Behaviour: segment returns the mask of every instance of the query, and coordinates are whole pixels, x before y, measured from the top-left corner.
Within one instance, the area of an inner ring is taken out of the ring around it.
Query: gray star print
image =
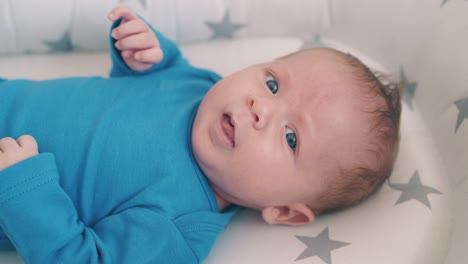
[[[441,192],[434,188],[428,186],[422,185],[419,175],[418,171],[416,171],[411,178],[407,184],[397,184],[389,183],[389,186],[394,189],[398,190],[402,192],[400,196],[395,205],[408,201],[412,200],[416,200],[423,204],[431,210],[431,206],[428,198],[428,194],[442,194]]]
[[[410,109],[412,109],[412,102],[414,98],[415,93],[417,84],[417,82],[409,82],[404,71],[404,69],[402,65],[400,68],[400,79],[404,86],[403,98],[405,102],[406,102]]]
[[[466,98],[455,101],[454,103],[456,106],[459,112],[456,125],[455,132],[456,133],[458,129],[465,119],[468,119],[468,97],[466,97]]]
[[[245,26],[244,24],[235,23],[231,22],[229,11],[230,10],[226,10],[222,21],[218,23],[214,22],[205,22],[206,25],[212,30],[214,34],[213,33],[212,39],[220,37],[225,38],[233,38],[233,33]]]
[[[350,243],[343,242],[335,240],[329,240],[329,232],[328,227],[323,230],[320,234],[315,237],[295,236],[303,243],[304,243],[307,247],[295,261],[296,261],[310,257],[316,256],[323,260],[326,264],[332,264],[331,255],[331,251],[345,246],[350,245]]]
[[[73,50],[73,46],[72,45],[70,36],[69,31],[66,31],[63,36],[59,40],[55,41],[43,41],[44,44],[48,46],[49,46],[51,52],[68,52]]]

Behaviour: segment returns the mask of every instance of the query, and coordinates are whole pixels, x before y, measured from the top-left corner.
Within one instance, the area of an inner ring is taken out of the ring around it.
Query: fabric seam
[[[21,182],[17,183],[14,185],[7,188],[1,192],[0,191],[0,196],[1,196],[7,193],[13,189],[17,188],[19,186],[23,185],[40,177],[47,173],[55,171],[56,170],[50,169],[52,170],[48,170],[34,176],[32,176],[22,180]]]
[[[30,187],[25,189],[21,192],[13,195],[7,199],[1,202],[0,201],[0,206],[2,206],[7,203],[16,198],[37,188],[53,181],[54,179],[55,178],[50,178],[44,181],[39,182],[36,184]]]

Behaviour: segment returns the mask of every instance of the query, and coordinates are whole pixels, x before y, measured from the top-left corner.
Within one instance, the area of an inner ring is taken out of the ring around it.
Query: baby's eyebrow
[[[288,89],[292,87],[291,86],[290,69],[281,64],[281,60],[280,62],[274,63],[270,67],[280,81],[280,86],[282,85],[287,87]]]
[[[266,66],[265,71],[267,73],[271,75],[275,78],[279,85],[280,89],[281,89],[282,83],[282,78],[279,70],[275,67],[273,63],[271,64]]]
[[[316,129],[315,123],[317,119],[313,118],[314,114],[308,111],[300,111],[300,113],[296,116],[294,121],[296,126],[297,132],[296,130],[297,136],[297,146],[296,150],[297,160],[301,160],[306,158],[307,152],[308,151],[310,152],[312,145],[317,139],[317,135],[314,130]],[[307,160],[302,162],[309,162]]]
[[[297,131],[296,132],[296,139],[297,143],[296,146],[295,157],[296,161],[299,161],[299,158],[303,156],[302,153],[302,149],[303,143],[304,145],[302,134],[300,130],[299,132],[299,127],[296,126]]]

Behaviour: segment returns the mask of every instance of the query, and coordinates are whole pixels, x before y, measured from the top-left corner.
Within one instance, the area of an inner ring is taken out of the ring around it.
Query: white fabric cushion
[[[101,50],[107,48],[108,33],[110,24],[107,18],[108,12],[117,5],[124,5],[132,7],[135,11],[171,39],[179,43],[191,43],[205,41],[213,37],[214,32],[207,26],[207,22],[220,23],[226,14],[230,15],[231,22],[243,26],[232,36],[241,37],[264,36],[300,36],[319,32],[329,24],[328,0],[290,0],[286,8],[283,0],[238,0],[234,1],[214,0],[179,0],[175,1],[161,0],[104,0],[100,1],[86,0],[75,1],[71,0],[43,0],[39,1],[17,0],[14,1],[0,1],[0,34],[2,38],[0,45],[0,54],[34,53],[55,52],[67,52],[75,50]]]

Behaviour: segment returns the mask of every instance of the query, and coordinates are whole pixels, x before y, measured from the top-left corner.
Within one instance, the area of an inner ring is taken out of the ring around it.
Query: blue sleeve
[[[110,36],[110,54],[112,62],[112,68],[110,72],[110,76],[113,77],[131,76],[138,75],[144,75],[160,71],[160,70],[179,65],[184,64],[188,64],[187,60],[183,58],[181,53],[179,49],[176,44],[172,41],[168,39],[158,31],[153,28],[149,23],[145,21],[156,35],[159,41],[163,54],[163,59],[160,63],[155,64],[150,68],[144,71],[135,71],[128,67],[123,59],[122,59],[120,51],[114,46],[116,40]],[[111,27],[111,31],[115,28],[121,23],[121,18],[113,23]]]
[[[14,165],[0,172],[0,226],[13,244],[26,263],[174,263],[198,263],[197,258],[174,223],[166,218],[151,207],[143,205],[118,212],[101,220],[92,226],[85,226],[79,217],[72,201],[59,185],[59,177],[55,162],[54,155],[50,153],[44,153]]]

